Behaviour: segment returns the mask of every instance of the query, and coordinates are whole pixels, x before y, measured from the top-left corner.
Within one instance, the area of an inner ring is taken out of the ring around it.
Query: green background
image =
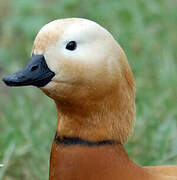
[[[69,17],[81,17],[90,19],[97,22],[109,30],[119,42],[125,51],[130,63],[135,77],[136,85],[136,96],[137,118],[135,130],[130,140],[126,145],[126,149],[133,160],[142,165],[177,164],[177,57],[177,1],[175,0],[113,0],[4,0],[0,0],[0,78],[2,78],[5,74],[15,72],[24,66],[29,61],[33,41],[40,28],[45,24],[55,19]],[[1,80],[0,85],[0,163],[4,163],[5,167],[0,167],[0,179],[7,180],[48,180],[48,169],[51,143],[55,133],[56,121],[56,110],[55,105],[52,100],[42,94],[40,90],[33,87],[11,88],[6,87]]]

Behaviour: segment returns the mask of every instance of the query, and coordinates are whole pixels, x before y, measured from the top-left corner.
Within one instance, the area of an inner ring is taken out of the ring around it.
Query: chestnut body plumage
[[[52,146],[50,162],[50,170],[49,179],[52,180],[137,180],[169,180],[173,179],[177,180],[177,166],[160,166],[142,167],[133,162],[128,156],[123,145],[129,138],[133,129],[135,118],[135,88],[133,75],[125,55],[122,49],[109,32],[99,25],[94,22],[84,19],[72,18],[66,19],[56,20],[44,26],[39,32],[34,42],[32,60],[23,71],[5,77],[4,82],[8,85],[12,86],[33,85],[38,87],[47,95],[55,101],[58,111],[58,118],[56,132],[56,136]],[[33,60],[41,58],[36,62]]]
[[[176,171],[177,167],[169,166],[166,167],[159,173],[150,169],[148,168],[142,167],[134,163],[128,156],[125,150],[123,145],[119,144],[113,145],[101,145],[97,146],[77,145],[68,145],[58,144],[55,142],[53,142],[51,154],[50,167],[50,180],[94,180],[154,180],[164,180],[177,179],[177,178],[173,177],[169,177],[168,175],[177,175]],[[163,171],[166,169],[168,171]]]

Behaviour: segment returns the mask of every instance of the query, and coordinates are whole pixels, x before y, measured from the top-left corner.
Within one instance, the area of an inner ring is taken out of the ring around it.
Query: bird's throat
[[[82,102],[79,104],[66,103],[55,101],[57,106],[58,112],[58,116],[56,134],[60,137],[77,137],[89,141],[98,141],[113,140],[122,144],[127,141],[131,133],[134,122],[134,103],[132,103],[132,106],[128,105],[123,98],[127,97],[122,97],[121,101],[118,101],[119,97],[114,94],[110,94],[110,95],[98,101]]]

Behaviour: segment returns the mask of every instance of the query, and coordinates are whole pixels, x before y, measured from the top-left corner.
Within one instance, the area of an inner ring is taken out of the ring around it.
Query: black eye
[[[75,41],[71,41],[66,45],[66,49],[67,49],[72,51],[76,49],[77,45]]]

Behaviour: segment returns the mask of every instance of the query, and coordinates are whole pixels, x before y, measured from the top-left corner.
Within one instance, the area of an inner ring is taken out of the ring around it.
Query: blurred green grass
[[[130,63],[136,80],[136,96],[137,118],[135,130],[131,139],[126,145],[127,150],[132,159],[142,165],[177,164],[177,81],[177,53],[176,49],[177,43],[177,25],[176,21],[177,17],[177,1],[155,0],[144,1],[142,0],[130,1],[118,0],[59,0],[61,1],[53,0],[28,0],[24,1],[18,0],[0,0],[0,79],[5,74],[13,72],[23,67],[27,62],[29,58],[33,41],[39,29],[45,24],[55,19],[69,17],[81,17],[90,19],[95,21],[102,25],[110,31],[119,42],[127,54]],[[6,180],[19,179],[27,180],[32,179],[37,180],[43,180],[48,178],[48,168],[51,142],[55,133],[56,121],[56,111],[55,106],[51,99],[45,96],[37,89],[33,87],[15,88],[8,88],[0,81],[0,163],[4,163],[4,167],[0,169],[0,179]]]

